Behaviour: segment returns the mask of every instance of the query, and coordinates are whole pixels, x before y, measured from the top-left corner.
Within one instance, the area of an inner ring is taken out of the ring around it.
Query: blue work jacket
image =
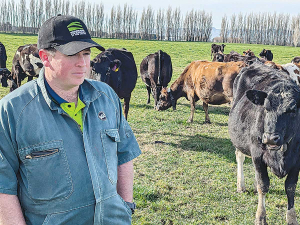
[[[87,225],[124,225],[131,224],[131,210],[124,201],[117,193],[116,189],[117,179],[117,166],[130,161],[138,156],[141,152],[132,130],[122,114],[121,102],[115,92],[105,83],[86,79],[80,87],[82,99],[86,106],[83,110],[83,132],[75,121],[51,99],[45,87],[44,78],[44,70],[42,69],[39,78],[23,85],[0,100],[0,193],[10,194],[18,196],[27,224],[39,225],[44,224],[57,225],[61,224],[66,225],[82,224]]]

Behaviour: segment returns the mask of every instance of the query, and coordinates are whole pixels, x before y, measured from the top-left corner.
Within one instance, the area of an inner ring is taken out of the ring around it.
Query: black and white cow
[[[0,68],[6,68],[6,64],[7,56],[5,47],[0,41]]]
[[[21,86],[21,81],[28,77],[28,81],[32,81],[33,77],[37,77],[40,71],[40,70],[43,66],[42,61],[41,61],[38,53],[38,49],[36,44],[28,44],[30,45],[21,46],[18,48],[14,56],[12,64],[11,77],[12,82],[16,84],[16,88]],[[12,85],[11,90],[11,91],[15,89]]]
[[[287,195],[288,203],[286,218],[288,224],[293,225],[297,224],[296,214],[294,206],[294,196],[300,168],[300,108],[300,88],[290,78],[287,74],[278,70],[256,63],[247,68],[244,68],[235,79],[233,87],[233,104],[229,116],[228,127],[231,140],[236,149],[237,171],[238,169],[237,184],[237,189],[239,193],[245,191],[245,187],[243,171],[243,163],[246,155],[251,157],[255,168],[255,176],[257,184],[258,198],[258,206],[256,214],[255,224],[267,224],[266,220],[265,197],[269,190],[270,182],[267,167],[279,178],[287,177],[285,181],[285,190]]]

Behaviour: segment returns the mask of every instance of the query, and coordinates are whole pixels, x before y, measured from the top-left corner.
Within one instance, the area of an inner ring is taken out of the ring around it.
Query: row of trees
[[[42,23],[49,18],[60,13],[73,15],[82,19],[90,30],[92,36],[108,38],[138,39],[151,40],[188,41],[201,41],[206,42],[211,40],[212,22],[212,14],[202,11],[193,9],[184,15],[179,8],[159,9],[156,13],[151,6],[143,9],[141,15],[131,6],[125,4],[121,7],[120,5],[112,7],[109,14],[104,13],[104,5],[101,3],[89,3],[82,0],[78,3],[72,3],[68,0],[28,0],[29,9],[25,0],[2,0],[0,4],[0,32],[9,32],[37,33]],[[222,19],[220,37],[214,39],[220,42],[249,43],[279,45],[292,45],[296,46],[300,45],[300,14],[291,18],[288,14],[266,13],[252,13],[244,15],[240,13],[239,15],[233,14],[230,19],[225,15]]]
[[[291,17],[287,14],[267,13],[252,13],[244,15],[240,13],[237,15],[233,14],[229,20],[226,15],[222,18],[220,39],[217,39],[221,42],[244,43],[250,43],[272,45],[279,45],[300,46],[300,14],[297,16]]]
[[[97,37],[152,40],[155,39],[160,40],[185,41],[207,41],[210,39],[212,26],[212,15],[204,12],[206,11],[192,11],[187,13],[184,20],[179,7],[174,10],[170,7],[166,10],[160,8],[157,13],[149,6],[143,11],[138,21],[138,12],[133,7],[126,4],[124,4],[122,8],[119,4],[117,7],[113,6],[109,14],[104,14],[104,5],[101,3],[93,4],[82,1],[73,4],[68,0],[29,0],[29,10],[26,5],[26,0],[21,0],[17,3],[13,0],[4,0],[0,5],[0,31],[5,32],[37,33],[42,23],[49,18],[60,13],[73,15],[82,19],[90,30],[92,35]]]

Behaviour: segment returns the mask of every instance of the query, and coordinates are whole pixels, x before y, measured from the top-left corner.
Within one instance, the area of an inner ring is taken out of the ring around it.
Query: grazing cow
[[[243,69],[234,81],[233,92],[233,104],[229,116],[228,127],[231,140],[236,149],[237,171],[237,192],[245,192],[245,187],[243,171],[243,163],[246,155],[251,157],[254,164],[258,195],[258,205],[256,216],[255,224],[267,224],[266,220],[265,197],[269,190],[270,182],[267,167],[279,178],[287,177],[285,183],[285,189],[288,200],[288,204],[286,218],[288,224],[298,224],[296,218],[296,213],[294,207],[294,197],[300,166],[300,133],[298,132],[300,128],[300,88],[284,73],[261,64],[253,64],[252,66]]]
[[[271,50],[269,50],[263,49],[261,53],[258,55],[261,56],[263,58],[264,58],[269,61],[272,61],[273,59],[273,52],[272,54]]]
[[[28,77],[28,81],[32,81],[33,77],[38,77],[40,70],[43,66],[42,61],[41,61],[38,53],[38,49],[36,44],[28,44],[30,45],[21,46],[18,48],[14,56],[12,64],[11,76],[10,79],[16,84],[16,88],[21,86],[21,81]],[[11,91],[15,89],[17,89],[13,87],[11,87]]]
[[[0,41],[0,68],[6,68],[6,64],[7,56],[5,47]]]
[[[300,57],[295,57],[291,62],[296,65],[300,68]]]
[[[246,65],[250,65],[259,60],[256,56],[240,55],[240,54],[234,51],[231,51],[229,54],[217,53],[214,54],[214,59],[211,61],[216,62],[228,62],[235,61],[233,62],[243,61]]]
[[[149,55],[145,57],[142,61],[140,65],[140,74],[143,81],[146,85],[148,94],[148,98],[147,103],[148,105],[150,102],[150,96],[151,92],[152,92],[155,104],[155,108],[156,107],[160,93],[162,89],[163,88],[167,87],[169,82],[170,82],[172,75],[172,66],[171,57],[166,53],[160,50],[159,51]]]
[[[211,59],[213,54],[214,55],[216,53],[221,53],[219,52],[224,53],[224,47],[227,45],[221,44],[223,45],[212,44],[211,47]]]
[[[2,87],[7,87],[8,85],[7,81],[9,76],[10,76],[11,73],[10,72],[7,68],[0,68],[0,76]]]
[[[157,110],[164,110],[172,106],[176,110],[176,102],[181,97],[186,97],[190,101],[191,109],[191,115],[187,122],[193,122],[193,118],[195,109],[195,102],[200,99],[203,103],[203,108],[205,112],[205,122],[210,124],[210,119],[208,113],[208,104],[218,105],[230,102],[232,99],[232,88],[234,80],[238,73],[246,64],[242,62],[230,62],[226,63],[220,62],[195,61],[188,65],[178,79],[173,83],[168,91],[164,88],[161,93],[157,106]]]
[[[91,62],[92,70],[90,78],[96,80],[104,82],[111,86],[118,96],[122,99],[124,98],[124,113],[126,120],[128,115],[131,93],[135,87],[137,80],[137,70],[134,58],[131,52],[130,52],[125,49],[117,49],[111,48],[104,51],[95,57]]]

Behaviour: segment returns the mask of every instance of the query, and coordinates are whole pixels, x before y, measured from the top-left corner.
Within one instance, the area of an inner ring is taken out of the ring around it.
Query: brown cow
[[[243,52],[243,56],[255,56],[255,55],[253,51],[250,50],[252,49],[249,49]]]
[[[169,90],[165,89],[162,90],[157,106],[157,110],[164,110],[172,106],[176,110],[176,102],[181,97],[186,97],[190,101],[191,107],[191,115],[187,122],[192,122],[195,109],[195,102],[200,99],[202,100],[205,113],[205,122],[210,124],[210,119],[208,113],[208,104],[218,105],[230,102],[232,100],[233,92],[233,88],[232,90],[234,80],[242,68],[247,65],[243,62],[230,62],[226,63],[220,62],[195,61],[188,65],[180,76],[171,86]]]

